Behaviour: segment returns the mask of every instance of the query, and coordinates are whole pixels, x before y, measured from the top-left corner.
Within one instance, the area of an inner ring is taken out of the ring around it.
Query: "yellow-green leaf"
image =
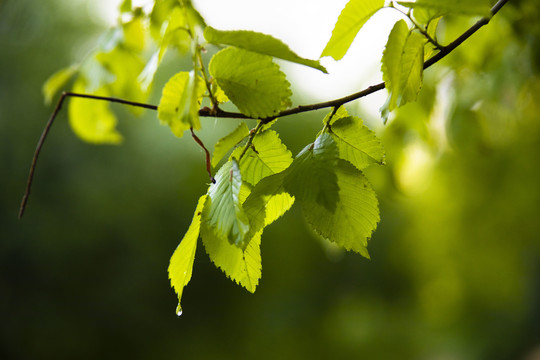
[[[110,109],[108,102],[81,98],[71,97],[68,108],[69,122],[73,130],[78,137],[87,142],[98,144],[104,143],[117,144],[122,141],[122,137],[116,130],[117,119]],[[73,92],[80,93],[87,93],[85,86],[84,79],[79,77],[75,83],[73,88]],[[106,96],[110,95],[103,89],[94,93],[95,95]]]
[[[286,78],[284,73],[280,71],[279,66],[273,62],[271,57],[241,49],[229,47],[215,54],[209,64],[209,71],[230,100],[235,104],[242,113],[255,118],[266,118],[275,115],[282,109],[291,105],[290,98],[291,94],[290,85]]]
[[[284,180],[284,187],[287,192],[295,197],[300,201],[313,201],[330,210],[335,209],[336,202],[338,201],[338,186],[334,168],[338,159],[338,149],[336,143],[328,133],[324,133],[317,137],[313,144],[306,146],[296,157],[286,172],[286,176]]]
[[[106,86],[112,95],[134,101],[145,102],[147,93],[142,89],[140,84],[137,79],[137,75],[141,73],[144,68],[145,64],[137,54],[120,47],[117,47],[111,51],[106,53],[97,53],[96,58],[109,73],[114,75],[114,81]],[[141,108],[134,108],[129,110],[136,110],[141,111]]]
[[[189,283],[192,275],[192,271],[200,229],[202,211],[208,195],[204,195],[199,200],[191,223],[185,235],[171,257],[168,269],[169,278],[172,286],[178,296],[178,302],[177,313],[179,316],[182,312],[181,301],[184,287]]]
[[[307,221],[316,232],[325,238],[348,250],[352,250],[368,258],[367,244],[380,219],[378,203],[375,193],[365,176],[357,169],[347,162],[340,159],[334,169],[339,187],[339,195],[335,208],[331,210],[316,201],[308,200],[302,203],[303,213]]]
[[[144,24],[142,16],[135,16],[132,20],[122,25],[124,38],[124,46],[129,49],[136,52],[140,52],[144,50],[145,46],[145,34],[146,30]]]
[[[239,167],[237,161],[234,159],[224,164],[219,170],[215,177],[215,183],[211,184],[208,191],[209,198],[203,211],[205,223],[215,234],[219,238],[229,242],[234,245],[243,248],[245,247],[245,239],[249,229],[249,221],[241,205],[240,193],[242,186],[242,179]]]
[[[44,97],[45,104],[49,105],[54,97],[67,83],[76,73],[78,70],[78,65],[72,65],[72,66],[61,69],[56,72],[51,76],[48,79],[43,85],[42,90]]]
[[[262,272],[260,249],[260,244],[262,231],[256,234],[249,242],[245,250],[238,247],[226,240],[217,236],[212,229],[204,224],[201,227],[201,236],[205,249],[213,263],[224,272],[230,278],[253,293],[258,285]]]
[[[445,0],[420,0],[412,1],[408,0],[406,1],[397,1],[400,5],[411,8],[424,8],[432,10],[436,12],[438,16],[450,14],[456,14],[485,16],[487,17],[491,16],[490,7],[490,2],[487,0],[455,0],[451,1]]]
[[[384,6],[384,0],[350,0],[342,11],[332,32],[332,36],[323,51],[320,57],[330,56],[337,60],[341,60],[348,50],[357,34],[364,24],[379,10]]]
[[[424,46],[427,41],[423,35],[415,31],[410,31],[404,20],[399,20],[394,26],[390,34],[383,54],[382,63],[382,72],[386,87],[389,93],[388,99],[381,109],[381,113],[385,122],[388,117],[389,112],[398,107],[402,106],[408,102],[415,101],[422,85],[423,80]]]
[[[195,75],[194,71],[188,72],[181,72],[176,74],[168,81],[164,87],[158,108],[158,117],[162,123],[168,125],[176,136],[182,137],[184,131],[192,128],[196,130],[200,128],[200,122],[198,112],[200,102],[205,91],[203,81],[200,77]]]
[[[224,156],[235,146],[242,140],[249,135],[250,130],[244,122],[241,122],[233,131],[221,139],[216,143],[212,157],[212,166],[215,167]]]
[[[267,226],[275,221],[291,208],[294,203],[295,198],[285,191],[283,183],[287,174],[287,170],[282,172],[266,177],[257,183],[251,193],[243,204],[243,207],[250,220],[250,231],[248,234],[248,238],[261,231]]]
[[[278,134],[274,131],[270,130],[266,130],[256,135],[253,140],[251,145],[239,162],[240,168],[242,174],[243,180],[253,185],[257,184],[262,178],[282,171],[289,167],[293,160],[291,152],[287,148],[281,141]],[[231,156],[238,159],[244,148],[237,148]]]
[[[204,32],[204,37],[209,43],[216,44],[230,45],[257,53],[274,57],[300,64],[314,68],[326,73],[326,69],[317,61],[303,58],[294,53],[287,45],[280,40],[269,35],[257,32],[244,30],[225,31],[217,30],[207,25]]]
[[[360,170],[365,168],[374,163],[384,164],[384,151],[381,142],[374,132],[365,126],[360,118],[349,116],[337,119],[329,128],[332,136],[338,146],[340,158],[348,161]]]

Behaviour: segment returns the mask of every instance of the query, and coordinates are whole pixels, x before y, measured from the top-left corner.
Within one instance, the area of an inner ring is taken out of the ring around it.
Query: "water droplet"
[[[179,303],[176,309],[176,312],[177,316],[181,316],[182,314],[182,310],[180,305]]]

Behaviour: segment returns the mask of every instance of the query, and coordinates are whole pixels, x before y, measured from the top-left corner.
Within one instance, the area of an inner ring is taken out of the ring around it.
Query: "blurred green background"
[[[0,359],[234,359],[245,358],[268,359],[540,359],[540,40],[540,9],[531,1],[511,1],[489,25],[442,62],[427,71],[419,102],[403,107],[386,127],[378,127],[387,151],[387,166],[369,169],[368,174],[380,197],[382,220],[369,246],[372,260],[331,248],[308,231],[296,207],[263,234],[263,279],[254,295],[231,282],[211,264],[202,247],[198,249],[192,280],[184,292],[182,317],[175,317],[177,299],[167,280],[168,260],[188,226],[198,197],[206,191],[208,179],[204,169],[204,155],[190,138],[176,139],[150,112],[139,118],[114,105],[121,118],[119,127],[125,138],[122,146],[92,146],[77,139],[68,127],[65,111],[59,117],[42,153],[28,210],[21,222],[16,217],[34,147],[52,108],[44,106],[40,88],[49,75],[85,55],[104,28],[82,7],[83,2],[2,0],[0,10]],[[285,142],[294,154],[314,138],[324,113],[318,112],[277,123]],[[235,120],[206,120],[201,137],[210,145],[236,125]],[[443,24],[450,40],[468,27],[467,19],[453,19]],[[169,73],[161,71],[157,91]],[[181,64],[168,64],[176,72]],[[364,119],[374,125],[379,119]]]

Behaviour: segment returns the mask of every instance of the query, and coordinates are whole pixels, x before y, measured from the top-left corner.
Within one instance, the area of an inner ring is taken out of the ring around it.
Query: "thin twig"
[[[194,140],[202,147],[205,152],[206,158],[206,170],[210,178],[211,182],[215,184],[217,182],[216,181],[212,174],[211,169],[211,159],[210,154],[208,150],[205,146],[201,139],[194,134],[193,128],[190,128],[191,133]]]
[[[116,98],[67,92],[63,92],[41,135],[36,148],[32,161],[27,181],[25,192],[22,199],[18,215],[18,218],[21,219],[25,211],[30,193],[34,175],[39,155],[50,130],[64,102],[67,97],[75,97],[106,101],[119,103],[132,106],[145,108],[153,110],[157,110],[157,106],[153,105],[129,101]]]
[[[218,107],[218,103],[213,93],[212,92],[211,85],[208,77],[206,71],[202,57],[201,51],[201,47],[197,47],[197,57],[200,68],[200,72],[202,73],[205,84],[209,95],[210,100],[212,104],[212,108],[215,109]]]
[[[392,1],[389,7],[389,8],[397,11],[407,17],[411,23],[412,23],[416,30],[417,30],[437,49],[441,51],[444,47],[438,43],[435,39],[430,36],[427,30],[427,27],[426,29],[422,28],[422,26],[415,21],[411,13],[411,9],[407,12],[404,11],[399,8],[395,7],[394,3]]]
[[[243,157],[247,151],[248,149],[252,144],[252,142],[254,138],[262,127],[263,127],[264,123],[261,121],[259,121],[256,127],[250,131],[249,137],[247,142],[242,152],[239,157],[238,161],[240,161]]]

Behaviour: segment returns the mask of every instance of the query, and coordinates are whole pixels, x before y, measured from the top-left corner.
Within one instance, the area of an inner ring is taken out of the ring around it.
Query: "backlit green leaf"
[[[382,72],[386,87],[389,93],[388,99],[381,109],[381,113],[384,120],[386,120],[390,111],[411,101],[415,101],[422,85],[423,77],[424,46],[427,41],[422,34],[415,31],[409,31],[408,27],[404,20],[399,20],[394,26],[389,36],[387,44],[383,54],[382,63]]]
[[[132,6],[132,1],[130,0],[123,0],[121,4],[119,9],[121,13],[126,13],[131,12]]]
[[[145,46],[145,34],[146,30],[144,24],[142,16],[135,16],[132,20],[122,25],[124,36],[124,46],[129,49],[136,52],[140,52],[144,50]]]
[[[342,11],[332,32],[332,36],[323,51],[320,57],[331,56],[336,60],[341,60],[348,50],[357,34],[364,24],[379,10],[384,6],[384,0],[350,0]]]
[[[491,16],[490,7],[490,2],[487,0],[455,0],[451,1],[445,0],[418,0],[414,1],[398,1],[398,4],[411,8],[424,8],[436,11],[438,16],[450,14],[455,14],[474,15],[490,17]]]
[[[78,70],[78,65],[72,65],[72,66],[61,69],[53,74],[43,85],[42,90],[44,97],[45,104],[49,105],[54,97],[67,83],[74,76]]]
[[[263,228],[275,221],[291,208],[294,202],[295,198],[286,192],[283,184],[288,171],[284,171],[264,178],[254,187],[251,193],[243,204],[243,207],[250,220],[250,231],[247,237],[249,238],[255,234],[261,232]]]
[[[360,118],[349,116],[337,119],[329,128],[331,135],[338,146],[340,158],[348,161],[360,170],[361,170],[374,163],[384,164],[384,151],[381,142],[371,130],[365,126]]]
[[[346,117],[350,116],[349,115],[345,107],[341,105],[334,113],[333,111],[329,113],[325,116],[323,120],[323,124],[327,124],[331,125],[336,121],[341,118]]]
[[[216,182],[210,185],[208,192],[209,198],[204,209],[204,217],[206,225],[212,230],[218,238],[223,239],[238,247],[244,247],[245,243],[245,237],[249,230],[249,221],[241,205],[240,193],[242,184],[242,178],[237,161],[234,159],[224,164],[217,173],[215,177]]]
[[[337,178],[334,171],[338,158],[338,149],[336,144],[332,138],[328,133],[322,133],[313,144],[309,145],[297,155],[287,172],[284,182],[284,187],[286,191],[301,201],[309,201],[315,202],[331,211],[335,209],[336,203],[338,199],[338,189]]]
[[[208,195],[204,195],[199,199],[191,224],[183,238],[171,257],[168,272],[171,284],[178,296],[178,302],[177,314],[180,315],[182,311],[181,306],[181,300],[184,287],[189,283],[192,275],[192,271],[200,229],[202,211]]]
[[[418,7],[414,9],[413,8],[412,14],[417,23],[425,25],[429,24],[433,19],[440,17],[440,16],[437,11],[428,8],[422,7]]]
[[[230,278],[253,293],[255,291],[261,277],[262,268],[260,250],[261,232],[255,235],[248,244],[245,251],[226,240],[217,236],[212,229],[204,224],[201,227],[201,236],[205,249],[213,263],[223,271]]]
[[[250,146],[242,158],[239,163],[243,180],[253,185],[257,184],[262,178],[282,171],[289,167],[292,162],[292,155],[285,145],[281,141],[278,134],[274,131],[268,130],[260,133],[255,136],[252,142],[252,146]],[[230,157],[239,158],[244,148],[237,148]]]
[[[180,53],[185,53],[190,49],[191,43],[191,37],[189,33],[189,26],[186,17],[186,12],[181,7],[175,6],[172,10],[169,16],[166,29],[163,35],[160,39],[160,58],[162,57],[166,48],[170,46],[174,47],[180,51]]]
[[[196,130],[200,128],[200,122],[198,112],[200,102],[205,91],[203,80],[196,76],[193,70],[190,72],[181,72],[176,74],[168,81],[164,87],[158,108],[158,117],[162,123],[169,125],[173,133],[179,137],[183,136],[183,132],[191,128]]]
[[[162,38],[169,22],[170,18],[172,14],[175,10],[175,8],[180,8],[180,4],[178,0],[155,0],[154,5],[150,14],[150,31],[152,36],[159,42]]]
[[[146,91],[152,83],[160,63],[160,55],[159,51],[152,55],[139,75],[137,79],[141,85],[141,88]]]
[[[76,135],[83,140],[92,143],[99,144],[103,143],[116,144],[122,142],[122,137],[116,130],[117,119],[110,109],[108,102],[81,98],[71,97],[68,108],[69,122]],[[73,92],[80,93],[87,93],[85,85],[84,78],[79,77],[75,83],[73,88]],[[110,94],[104,89],[94,92],[95,95],[106,96]]]
[[[235,146],[242,140],[249,135],[250,130],[244,122],[241,122],[233,131],[218,141],[215,146],[212,158],[212,166],[215,167],[224,156]]]
[[[368,181],[362,173],[349,163],[340,159],[334,169],[339,187],[339,198],[333,211],[316,201],[308,200],[302,203],[303,213],[307,221],[316,232],[325,238],[348,250],[352,250],[368,258],[367,244],[380,219],[377,199],[374,191]]]
[[[213,94],[216,101],[220,104],[225,103],[229,101],[229,99],[225,93],[219,86],[213,77],[211,83],[212,94]]]
[[[280,40],[269,35],[257,32],[244,30],[226,31],[217,30],[209,26],[204,30],[204,37],[209,43],[216,44],[230,45],[261,54],[271,56],[296,63],[311,67],[327,73],[326,69],[318,61],[306,59],[299,56],[295,53],[284,43]]]
[[[282,109],[291,105],[290,98],[291,94],[290,85],[277,64],[273,63],[271,57],[236,48],[231,47],[222,50],[214,55],[209,65],[209,71],[230,100],[234,103],[243,114],[256,118],[266,118],[275,115]]]
[[[145,65],[139,56],[132,52],[118,47],[107,53],[97,53],[96,58],[107,71],[114,76],[114,81],[107,86],[113,95],[134,101],[142,102],[146,100],[147,93],[142,89],[140,84],[137,80],[137,75],[141,73]],[[131,109],[140,111],[143,109],[137,108]]]

